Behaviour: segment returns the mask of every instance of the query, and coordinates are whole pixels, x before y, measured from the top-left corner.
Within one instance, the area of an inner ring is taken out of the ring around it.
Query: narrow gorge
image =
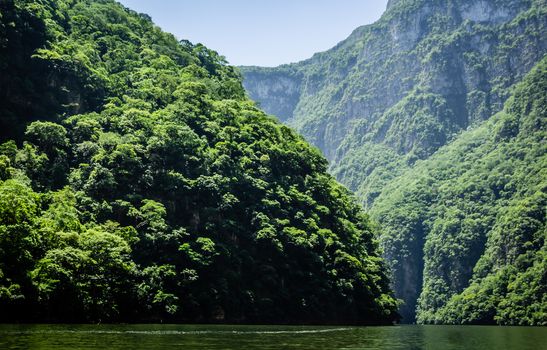
[[[274,68],[242,67],[245,88],[264,110],[297,130],[326,156],[330,163],[329,171],[353,192],[382,228],[381,244],[392,269],[396,296],[404,301],[401,311],[404,322],[452,323],[546,324],[545,201],[545,67],[544,58],[547,51],[547,3],[543,0],[453,0],[391,0],[381,18],[373,24],[359,27],[346,39],[328,51],[318,53],[307,60]],[[529,282],[538,288],[533,295],[518,290],[517,283],[530,278]],[[495,297],[485,300],[484,294],[494,293]],[[514,248],[509,241],[521,242]]]

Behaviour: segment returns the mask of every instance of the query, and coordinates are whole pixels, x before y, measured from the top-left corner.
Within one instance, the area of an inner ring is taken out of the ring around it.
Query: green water
[[[383,327],[309,327],[263,326],[157,325],[0,325],[0,349],[68,349],[72,350],[83,349],[206,349],[370,349],[400,349],[479,350],[490,349],[547,350],[547,328],[542,328],[471,326],[405,326]]]

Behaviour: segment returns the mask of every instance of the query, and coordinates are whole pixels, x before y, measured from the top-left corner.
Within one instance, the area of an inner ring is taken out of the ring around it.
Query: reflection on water
[[[498,349],[517,350],[547,350],[547,328],[533,327],[449,326],[405,326],[383,327],[319,327],[196,325],[0,325],[0,349],[114,349],[212,349],[371,349],[386,350],[399,349],[412,350],[416,349],[469,350]]]

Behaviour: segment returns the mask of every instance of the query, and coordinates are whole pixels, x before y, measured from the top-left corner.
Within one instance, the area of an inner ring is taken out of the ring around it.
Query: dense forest
[[[328,165],[322,154],[289,128],[262,112],[245,94],[238,71],[215,52],[163,32],[145,15],[136,13],[111,0],[3,0],[0,5],[0,321],[105,322],[227,322],[387,324],[397,320],[398,303],[390,291],[387,267],[380,256],[377,230],[352,195],[326,172]]]
[[[464,133],[453,142],[391,183],[377,200],[372,215],[383,224],[386,253],[395,268],[393,272],[402,280],[408,277],[404,266],[397,261],[403,251],[407,260],[424,260],[423,285],[417,308],[418,321],[422,323],[452,323],[532,325],[547,325],[547,234],[546,219],[547,195],[547,57],[517,86],[503,110],[479,127]]]
[[[377,23],[358,28],[346,39],[330,50],[316,54],[308,60],[275,68],[243,67],[244,84],[249,93],[262,107],[299,131],[313,144],[320,148],[330,161],[329,171],[352,191],[381,227],[381,246],[390,265],[396,296],[405,302],[400,309],[404,322],[439,323],[547,324],[547,262],[545,258],[545,190],[547,185],[545,152],[547,108],[545,104],[545,56],[547,52],[547,2],[543,0],[390,0],[386,11]],[[518,85],[531,70],[524,83]]]

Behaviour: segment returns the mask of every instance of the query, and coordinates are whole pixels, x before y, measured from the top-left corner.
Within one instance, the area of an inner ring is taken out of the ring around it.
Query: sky
[[[327,50],[346,38],[358,26],[371,23],[379,19],[386,7],[387,0],[117,0],[126,6],[138,12],[150,15],[156,24],[164,30],[173,34],[179,39],[187,39],[194,43],[201,43],[225,56],[231,65],[240,65],[276,66],[282,64],[296,62],[311,57],[314,53]]]

